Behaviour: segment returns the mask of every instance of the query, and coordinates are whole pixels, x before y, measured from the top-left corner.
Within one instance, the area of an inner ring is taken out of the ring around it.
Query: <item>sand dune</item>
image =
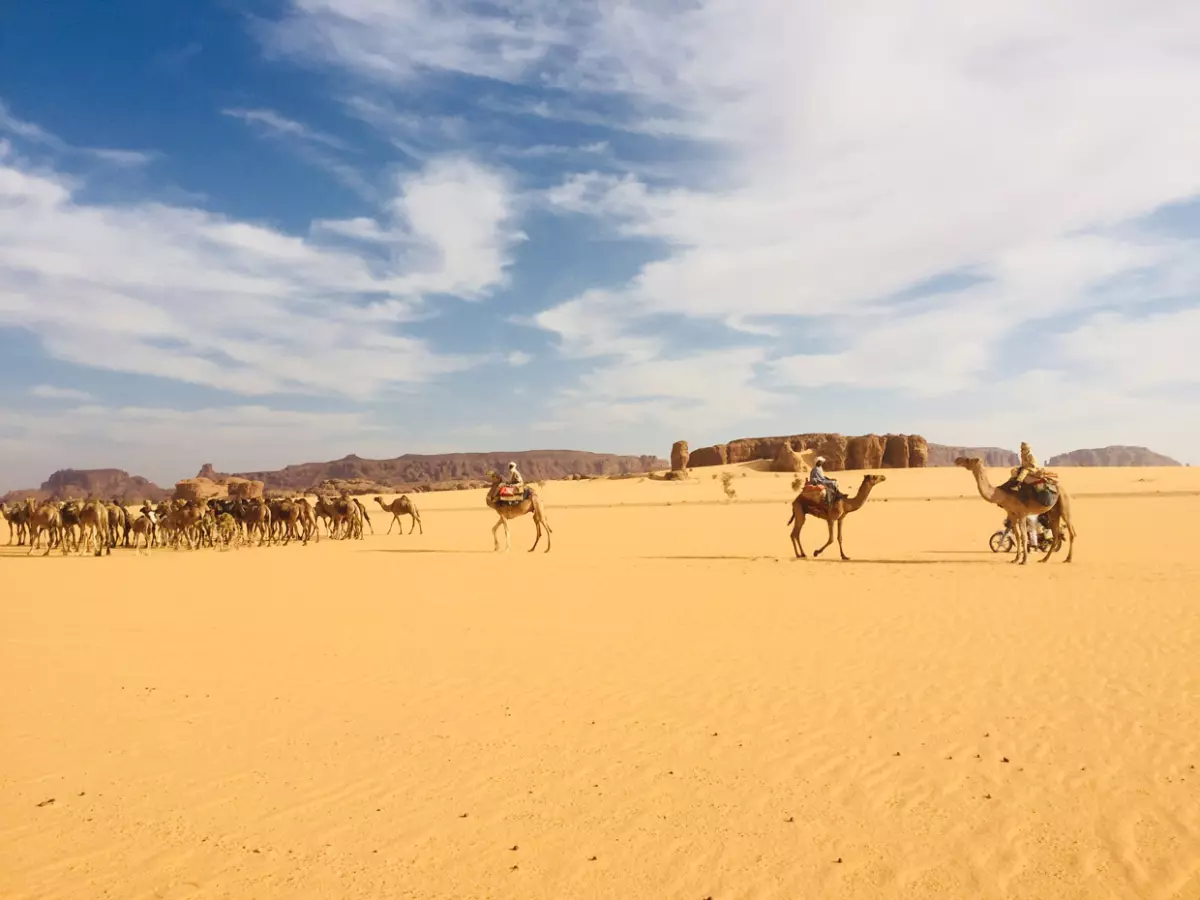
[[[0,896],[7,898],[707,898],[1200,898],[1200,476],[1192,469],[1061,470],[1076,502],[1076,562],[1014,567],[986,547],[1001,519],[960,469],[895,471],[845,527],[850,561],[792,561],[786,525],[791,477],[733,468],[738,500],[727,504],[711,469],[682,484],[638,479],[545,484],[554,551],[527,555],[533,523],[516,521],[511,555],[491,553],[491,516],[477,491],[418,496],[426,534],[382,537],[389,517],[372,509],[376,537],[298,547],[44,560],[6,549],[0,619]],[[824,542],[824,523],[809,521],[806,548]]]

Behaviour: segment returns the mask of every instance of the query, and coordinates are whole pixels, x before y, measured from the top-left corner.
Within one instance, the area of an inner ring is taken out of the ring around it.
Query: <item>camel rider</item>
[[[508,475],[506,480],[506,484],[520,489],[524,484],[522,475],[519,471],[515,462],[508,463]]]
[[[825,487],[827,502],[831,505],[836,501],[840,493],[837,481],[824,474],[823,467],[827,460],[822,455],[815,459],[813,467],[808,476],[808,483]]]
[[[1010,479],[1003,485],[1004,489],[1015,492],[1033,475],[1041,471],[1028,443],[1022,442],[1020,446],[1020,465],[1012,469]]]

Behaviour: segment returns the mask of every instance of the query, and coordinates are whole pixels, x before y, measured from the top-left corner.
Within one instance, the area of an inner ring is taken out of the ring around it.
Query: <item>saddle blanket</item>
[[[497,501],[501,503],[518,503],[530,497],[532,492],[528,486],[522,487],[503,485],[498,489]]]

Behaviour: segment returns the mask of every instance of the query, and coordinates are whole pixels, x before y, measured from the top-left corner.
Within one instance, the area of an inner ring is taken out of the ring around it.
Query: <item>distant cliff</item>
[[[64,469],[54,473],[37,489],[9,491],[0,500],[11,502],[32,496],[38,499],[84,499],[92,496],[105,499],[124,498],[131,504],[147,500],[158,501],[170,495],[169,491],[163,489],[141,476],[132,476],[120,469],[98,469],[86,470]]]
[[[987,467],[1013,467],[1019,463],[1019,454],[1013,451],[994,447],[968,447],[933,444],[929,444],[929,455],[928,466],[954,466],[954,460],[959,457],[982,459]]]
[[[1144,447],[1115,445],[1102,448],[1077,450],[1051,457],[1045,464],[1048,467],[1090,466],[1101,467],[1145,467],[1180,466],[1179,462],[1166,456],[1154,452]]]
[[[647,472],[669,468],[669,462],[654,456],[625,456],[568,450],[535,450],[482,453],[458,453],[429,455],[407,454],[393,459],[375,460],[365,459],[352,454],[339,460],[291,465],[280,470],[236,473],[236,477],[263,482],[269,491],[298,491],[310,489],[325,482],[357,482],[403,489],[439,487],[452,488],[458,484],[482,481],[489,470],[505,472],[509,461],[515,461],[526,481],[562,479],[572,475],[617,475]],[[221,476],[207,465],[199,474],[205,477]]]

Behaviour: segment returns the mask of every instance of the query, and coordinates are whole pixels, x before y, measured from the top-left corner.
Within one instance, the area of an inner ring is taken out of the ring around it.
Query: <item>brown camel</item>
[[[0,512],[8,523],[10,534],[8,544],[12,546],[14,534],[14,527],[19,546],[24,545],[27,537],[30,508],[27,504],[21,503],[11,507],[6,503],[0,502]]]
[[[423,527],[421,523],[420,514],[408,495],[402,495],[389,503],[385,503],[381,497],[377,496],[374,499],[383,509],[393,515],[387,534],[390,534],[392,527],[399,521],[401,528],[400,534],[403,534],[403,525],[399,517],[403,515],[411,515],[412,525],[409,533],[420,526],[420,533],[423,534]]]
[[[835,522],[839,549],[842,561],[850,559],[844,552],[842,541],[842,527],[845,516],[860,509],[868,499],[874,486],[886,480],[885,475],[866,474],[855,496],[849,498],[841,496],[831,505],[826,500],[825,491],[822,487],[819,493],[802,490],[792,502],[793,513],[787,524],[792,524],[791,541],[797,558],[807,558],[801,545],[800,536],[806,516],[811,515],[828,522],[829,534],[826,544],[812,553],[815,559],[834,542]]]
[[[40,539],[41,532],[45,530],[47,537],[47,547],[44,556],[48,556],[56,542],[61,546],[63,554],[67,554],[67,543],[61,537],[62,525],[61,512],[58,506],[53,503],[46,501],[35,507],[31,499],[25,502],[31,511],[28,517],[28,539],[29,547],[28,554],[32,554]]]
[[[979,458],[959,458],[955,459],[955,464],[973,473],[978,491],[983,499],[1004,509],[1016,526],[1012,530],[1017,553],[1011,562],[1022,564],[1027,563],[1028,547],[1028,535],[1024,524],[1026,516],[1046,513],[1053,533],[1053,538],[1045,555],[1038,561],[1045,563],[1062,544],[1064,526],[1068,539],[1068,552],[1064,562],[1071,562],[1076,534],[1071,518],[1070,498],[1060,484],[1050,504],[1045,506],[1038,498],[1036,492],[1030,485],[1024,485],[1016,492],[997,488],[991,485],[985,473],[983,463]]]
[[[546,553],[550,551],[552,530],[545,518],[544,511],[537,493],[531,486],[524,485],[521,499],[513,501],[500,499],[500,490],[503,483],[499,475],[493,472],[488,474],[492,481],[492,485],[486,497],[486,503],[501,517],[493,528],[494,550],[500,550],[496,531],[503,525],[506,541],[505,553],[510,549],[510,531],[508,520],[532,513],[536,530],[535,542],[528,552],[534,552],[541,538],[543,525],[545,526],[547,541]]]

